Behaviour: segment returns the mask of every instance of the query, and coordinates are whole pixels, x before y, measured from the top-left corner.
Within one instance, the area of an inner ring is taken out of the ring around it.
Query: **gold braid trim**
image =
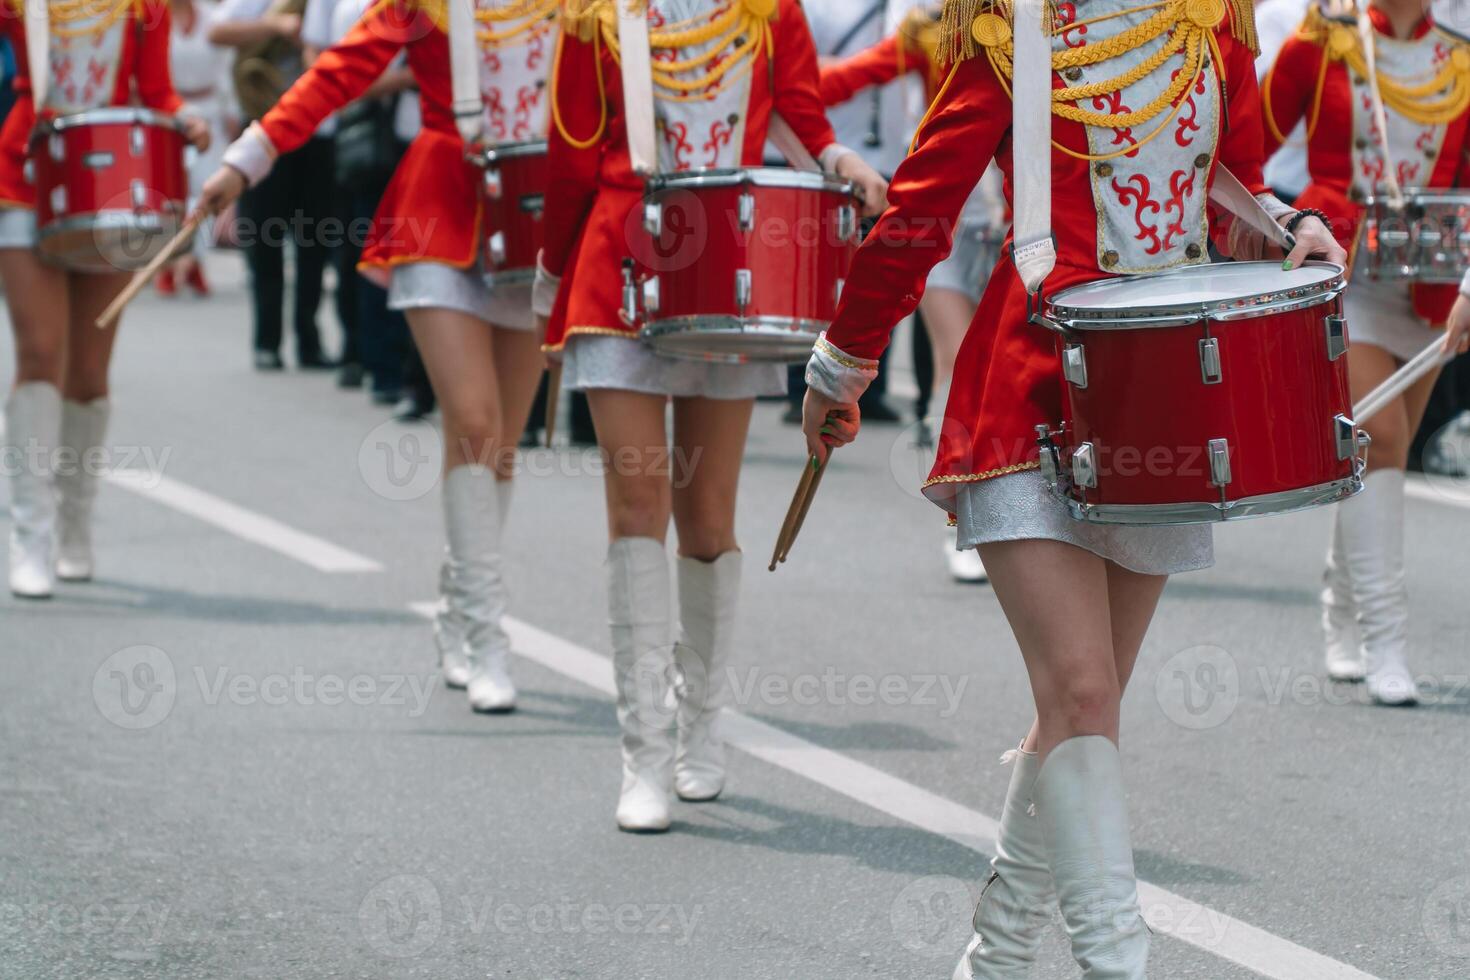
[[[109,30],[131,10],[141,20],[144,13],[144,0],[49,0],[48,15],[52,34],[59,38],[68,39],[99,36]],[[8,0],[7,6],[14,16],[24,17],[25,0]]]
[[[702,45],[709,45],[704,53],[676,61],[652,60],[652,73],[656,99],[672,102],[708,101],[744,78],[753,68],[758,51],[764,49],[769,59],[774,57],[774,38],[771,23],[778,11],[778,0],[730,0],[728,7],[711,20],[702,16],[663,26],[650,32],[650,45],[653,51],[679,51]],[[592,33],[599,36],[616,63],[620,60],[616,0],[604,0],[587,16]],[[678,77],[700,72],[692,78]],[[585,28],[579,21],[578,30]]]
[[[931,478],[922,485],[921,490],[940,484],[956,484],[980,482],[998,477],[1039,469],[1041,464],[1038,460],[1032,462],[1013,464],[980,473],[961,475],[945,475]]]
[[[940,16],[938,49],[941,53],[941,60],[952,63],[979,55],[985,42],[976,36],[985,30],[976,23],[983,15],[991,14],[1003,17],[1007,25],[1012,22],[1008,0],[945,0]],[[1255,0],[1222,0],[1230,23],[1230,35],[1259,55],[1259,41],[1255,17]],[[1052,0],[1045,0],[1049,22],[1056,25],[1056,14]],[[1208,5],[1195,3],[1196,8]]]

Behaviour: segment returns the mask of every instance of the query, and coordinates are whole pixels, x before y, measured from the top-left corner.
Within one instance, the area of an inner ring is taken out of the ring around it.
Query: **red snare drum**
[[[843,283],[857,246],[857,213],[851,184],[816,173],[772,168],[709,170],[653,178],[644,203],[644,229],[650,237],[637,248],[638,282],[631,267],[625,273],[625,316],[632,322],[642,315],[641,336],[659,353],[685,358],[729,362],[801,362],[810,355],[813,343],[834,317]]]
[[[41,122],[31,145],[31,159],[37,193],[38,249],[44,257],[71,270],[95,272],[138,269],[147,264],[178,231],[184,218],[189,185],[185,161],[186,140],[176,119],[140,107],[112,107],[76,113]]]
[[[1354,422],[1345,354],[1348,342],[1341,297],[1346,284],[1342,267],[1316,262],[1287,273],[1270,261],[1190,267],[1156,275],[1099,281],[1059,292],[1048,304],[1048,325],[1060,332],[1068,417],[1059,432],[1039,427],[1042,470],[1076,519],[1103,524],[1169,525],[1203,523],[1295,511],[1342,500],[1360,491],[1365,441]]]
[[[547,144],[543,142],[506,143],[488,147],[471,156],[472,161],[485,170],[485,277],[494,287],[529,286],[534,279],[537,259],[543,240],[542,218],[547,184]]]

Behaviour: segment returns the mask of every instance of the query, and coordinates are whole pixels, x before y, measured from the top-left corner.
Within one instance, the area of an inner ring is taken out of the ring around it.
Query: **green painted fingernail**
[[[814,471],[818,471],[820,468],[820,461],[818,457],[814,455],[811,461],[812,467]]]
[[[1290,271],[1292,268],[1292,264],[1289,259],[1284,261],[1282,267],[1284,271]]]

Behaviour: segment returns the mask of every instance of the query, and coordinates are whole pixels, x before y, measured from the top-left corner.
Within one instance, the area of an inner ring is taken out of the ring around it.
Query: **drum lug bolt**
[[[744,192],[740,196],[738,202],[738,219],[740,229],[745,232],[753,231],[755,225],[756,200],[754,195],[748,192]]]
[[[131,182],[130,186],[131,198],[134,209],[138,211],[142,211],[147,207],[148,201],[148,189],[144,181],[136,179]]]
[[[1035,428],[1039,450],[1039,463],[1042,474],[1050,490],[1055,493],[1060,492],[1059,477],[1061,468],[1059,451],[1053,437],[1061,433],[1055,433],[1045,424],[1037,424]]]
[[[642,300],[645,313],[651,317],[656,316],[660,310],[661,302],[661,293],[659,277],[655,275],[644,279],[642,283]]]
[[[849,204],[845,204],[838,209],[838,220],[837,233],[839,241],[844,242],[851,240],[857,233],[857,215],[855,207]]]
[[[753,291],[753,275],[750,269],[738,269],[735,274],[735,302],[739,316],[745,316],[752,299]]]
[[[1072,475],[1074,486],[1084,488],[1096,488],[1098,484],[1097,458],[1094,445],[1090,442],[1084,442],[1072,453]]]
[[[1081,389],[1088,388],[1088,376],[1086,358],[1084,347],[1077,343],[1067,343],[1063,349],[1063,372],[1065,379],[1075,387]]]
[[[1345,316],[1338,314],[1328,315],[1325,321],[1326,340],[1328,356],[1330,361],[1336,361],[1347,352],[1348,346],[1347,324]]]
[[[1334,440],[1338,460],[1346,461],[1353,458],[1361,451],[1366,452],[1371,443],[1371,438],[1367,432],[1358,428],[1353,420],[1344,415],[1339,414],[1333,419]]]
[[[1207,446],[1210,465],[1212,484],[1221,488],[1227,487],[1233,480],[1230,456],[1230,447],[1227,439],[1211,439]]]
[[[1201,366],[1202,380],[1205,385],[1216,385],[1222,383],[1223,374],[1220,349],[1218,339],[1213,337],[1199,340],[1199,353]]]
[[[623,276],[623,307],[620,311],[620,315],[626,325],[632,326],[636,324],[639,318],[639,292],[634,273],[634,261],[630,258],[624,260],[622,272]]]
[[[661,238],[663,226],[663,209],[661,204],[656,202],[645,203],[643,215],[643,222],[644,230],[652,237],[656,239]]]
[[[130,149],[133,156],[138,157],[144,156],[146,149],[146,135],[143,127],[135,126],[130,132]]]
[[[503,195],[503,182],[501,174],[498,169],[489,169],[484,173],[485,193],[490,199],[499,200]]]
[[[48,140],[48,147],[50,155],[53,161],[60,163],[64,162],[66,157],[66,148],[64,140],[60,134],[53,133]]]

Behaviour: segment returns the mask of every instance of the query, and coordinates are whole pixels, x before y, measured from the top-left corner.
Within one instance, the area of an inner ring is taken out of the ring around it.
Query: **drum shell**
[[[1448,284],[1459,284],[1470,267],[1470,194],[1462,190],[1409,190],[1402,210],[1396,209],[1387,199],[1375,198],[1366,203],[1360,261],[1369,277],[1376,280]]]
[[[1329,359],[1324,317],[1342,312],[1340,298],[1322,306],[1248,319],[1155,329],[1078,331],[1087,363],[1088,388],[1067,385],[1070,442],[1094,444],[1098,461],[1099,485],[1087,493],[1090,504],[1137,505],[1235,501],[1325,485],[1353,477],[1354,460],[1340,458],[1332,419],[1352,414],[1346,357]],[[1229,446],[1230,484],[1216,487],[1207,451],[1212,440],[1224,439]],[[1204,384],[1200,342],[1214,338],[1220,354],[1220,383]]]
[[[142,268],[165,247],[182,225],[188,192],[188,176],[185,164],[186,139],[174,119],[144,110],[106,109],[64,117],[41,125],[31,147],[31,160],[37,193],[38,249],[48,260],[77,271],[102,272]]]
[[[634,249],[642,291],[645,339],[662,352],[678,356],[729,361],[805,361],[816,338],[835,317],[843,282],[857,248],[856,211],[851,193],[831,187],[773,186],[759,183],[702,185],[696,178],[651,190],[644,202],[662,210],[657,236],[640,227],[642,242]],[[649,282],[655,283],[656,307],[649,302]]]
[[[489,148],[475,162],[485,169],[484,225],[486,278],[493,286],[529,285],[534,279],[537,259],[544,240],[543,216],[547,186],[547,146],[544,142],[503,145]]]

